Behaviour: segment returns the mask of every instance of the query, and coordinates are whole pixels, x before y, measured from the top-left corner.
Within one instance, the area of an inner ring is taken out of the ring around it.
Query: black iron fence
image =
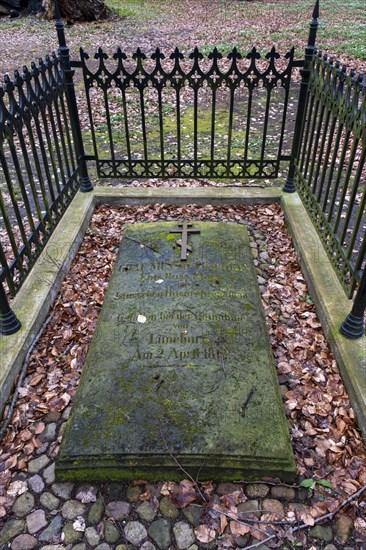
[[[138,49],[130,58],[119,49],[111,58],[100,48],[90,63],[88,54],[81,50],[81,62],[89,113],[89,141],[93,151],[87,158],[96,162],[99,178],[106,178],[217,178],[242,179],[278,177],[281,161],[290,161],[291,145],[287,144],[291,132],[286,132],[293,67],[302,63],[295,62],[293,49],[282,57],[274,48],[262,58],[254,47],[245,57],[235,48],[225,57],[215,49],[206,57],[196,48],[187,58],[177,49],[167,58],[158,48],[149,58]]]
[[[32,267],[53,230],[77,190],[78,162],[76,157],[65,96],[65,80],[62,66],[58,57],[54,55],[44,61],[40,60],[38,65],[32,64],[31,70],[24,66],[22,75],[16,71],[13,81],[6,75],[3,87],[0,87],[0,160],[2,171],[0,182],[1,239],[0,244],[0,292],[4,293],[4,285],[10,295],[14,296]],[[9,309],[1,327],[5,333],[14,331],[19,325]]]
[[[318,231],[329,257],[348,296],[352,297],[365,266],[366,242],[366,99],[365,86],[362,75],[356,75],[354,71],[349,71],[331,58],[319,52],[315,54],[312,63],[307,97],[304,111],[303,126],[299,151],[295,166],[295,185]],[[363,333],[363,312],[359,322],[358,332]],[[348,330],[344,324],[343,331]]]
[[[293,49],[282,57],[273,48],[263,59],[254,48],[245,57],[235,49],[225,58],[216,49],[205,58],[197,49],[187,58],[177,49],[167,58],[158,48],[148,59],[139,49],[131,58],[119,49],[111,58],[100,48],[92,59],[81,49],[81,60],[71,61],[62,23],[56,6],[56,26],[60,47],[58,56],[54,55],[11,79],[7,76],[0,90],[0,209],[2,218],[0,228],[0,333],[9,334],[18,330],[20,324],[8,303],[6,294],[14,295],[24,280],[77,189],[88,191],[92,189],[87,170],[87,162],[94,162],[99,177],[125,178],[197,178],[241,180],[278,178],[282,163],[290,161],[284,191],[291,192],[298,190],[316,226],[335,269],[348,295],[358,287],[353,309],[340,330],[347,336],[353,338],[363,335],[366,300],[366,256],[365,183],[366,118],[365,87],[362,79],[314,50],[320,4],[316,1],[304,61],[295,61]],[[81,129],[73,81],[74,71],[82,69],[89,120]],[[301,85],[294,101],[293,67],[301,67]],[[290,110],[298,104],[297,115]]]

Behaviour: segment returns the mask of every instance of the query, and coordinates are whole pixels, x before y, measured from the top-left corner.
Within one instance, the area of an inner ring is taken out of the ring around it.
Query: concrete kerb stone
[[[20,370],[28,350],[42,326],[55,297],[78,249],[96,204],[129,205],[160,203],[181,205],[188,204],[244,204],[281,202],[291,234],[301,262],[302,269],[324,330],[337,361],[365,440],[366,436],[366,337],[350,341],[339,334],[339,327],[351,309],[352,301],[347,299],[329,261],[314,227],[297,193],[292,194],[282,193],[279,187],[267,188],[208,187],[188,188],[129,188],[97,187],[93,192],[77,194],[62,219],[12,305],[22,324],[22,329],[13,335],[0,338],[0,349],[2,360],[0,371],[0,409],[2,410],[13,388],[15,378]]]
[[[22,324],[21,329],[13,335],[5,336],[0,336],[0,353],[1,357],[0,374],[0,411],[2,411],[13,389],[15,380],[21,369],[26,356],[27,352],[40,331],[55,298],[75,256],[82,240],[95,206],[95,200],[93,194],[78,193],[65,213],[36,263],[13,302],[12,307]]]
[[[298,194],[291,194],[283,193],[281,199],[282,204],[289,230],[293,238],[294,245],[300,260],[301,268],[308,285],[310,295],[316,307],[322,327],[336,359],[353,408],[357,417],[358,423],[364,439],[366,442],[366,336],[356,340],[349,340],[340,334],[340,326],[352,308],[352,301],[347,298],[315,229]]]

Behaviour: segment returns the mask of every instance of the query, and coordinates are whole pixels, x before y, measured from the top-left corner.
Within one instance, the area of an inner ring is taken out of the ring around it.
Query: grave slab
[[[133,224],[126,228],[94,336],[90,346],[56,466],[57,479],[117,480],[142,478],[149,480],[184,479],[188,473],[194,478],[221,480],[255,479],[264,476],[274,476],[288,482],[295,479],[295,464],[264,317],[247,231],[244,225],[232,223],[196,222],[182,235],[182,226],[172,222]]]

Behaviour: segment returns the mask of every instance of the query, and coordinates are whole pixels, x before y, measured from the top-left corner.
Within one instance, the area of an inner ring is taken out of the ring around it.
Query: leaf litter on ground
[[[211,483],[188,479],[179,483],[165,482],[160,493],[169,496],[176,507],[184,508],[190,505],[202,507],[201,523],[196,530],[196,537],[202,542],[212,540],[213,533],[222,533],[229,523],[233,535],[250,532],[255,539],[266,540],[275,533],[278,541],[289,535],[282,523],[312,525],[322,516],[336,511],[341,503],[366,484],[366,451],[356,424],[355,416],[334,358],[324,335],[311,300],[304,300],[308,290],[279,205],[207,206],[189,205],[179,207],[156,204],[126,207],[97,206],[77,255],[56,299],[43,334],[31,354],[29,365],[10,424],[0,450],[0,482],[3,488],[0,498],[0,515],[4,517],[18,495],[24,491],[24,484],[14,479],[34,456],[35,450],[41,446],[40,436],[45,428],[44,416],[51,411],[62,411],[71,403],[76,391],[89,344],[94,331],[125,224],[146,221],[189,219],[246,223],[252,236],[260,234],[267,246],[266,282],[262,300],[280,384],[283,390],[285,411],[289,421],[298,474],[306,479],[327,480],[309,486],[309,499],[300,509],[288,504],[285,519],[268,510],[262,510],[260,519],[254,514],[240,514],[237,506],[247,500],[241,487],[218,498]],[[366,506],[365,495],[361,496],[345,509],[355,522],[356,533],[364,533],[363,513]],[[86,487],[78,496],[83,502],[92,502],[96,495]],[[225,533],[220,542],[222,548],[231,548],[233,538]],[[56,457],[61,440],[60,436],[50,447],[51,458]],[[139,500],[151,500],[151,491],[145,491]],[[146,480],[136,480],[136,484],[144,484]]]

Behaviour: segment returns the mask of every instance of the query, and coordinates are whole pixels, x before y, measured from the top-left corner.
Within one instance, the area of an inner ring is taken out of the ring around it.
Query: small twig
[[[255,392],[255,390],[256,389],[252,388],[246,398],[242,405],[240,412],[241,416],[245,416],[245,412],[248,405]]]
[[[339,505],[334,511],[319,517],[314,522],[314,526],[327,520],[332,520],[337,513],[343,508],[349,504],[349,503],[357,498],[366,490],[366,484],[356,492],[354,493]],[[270,536],[264,540],[254,544],[247,547],[246,546],[246,550],[251,550],[249,549],[255,548],[272,540],[278,535],[276,534]],[[293,528],[292,531],[294,533],[305,529],[310,526],[306,524],[302,524]]]
[[[176,458],[170,451],[166,441],[165,437],[161,428],[161,426],[159,426],[159,430],[163,441],[168,453],[177,465],[181,470],[194,484],[203,501],[207,503],[208,501],[204,494],[202,492],[197,481],[185,470]]]

